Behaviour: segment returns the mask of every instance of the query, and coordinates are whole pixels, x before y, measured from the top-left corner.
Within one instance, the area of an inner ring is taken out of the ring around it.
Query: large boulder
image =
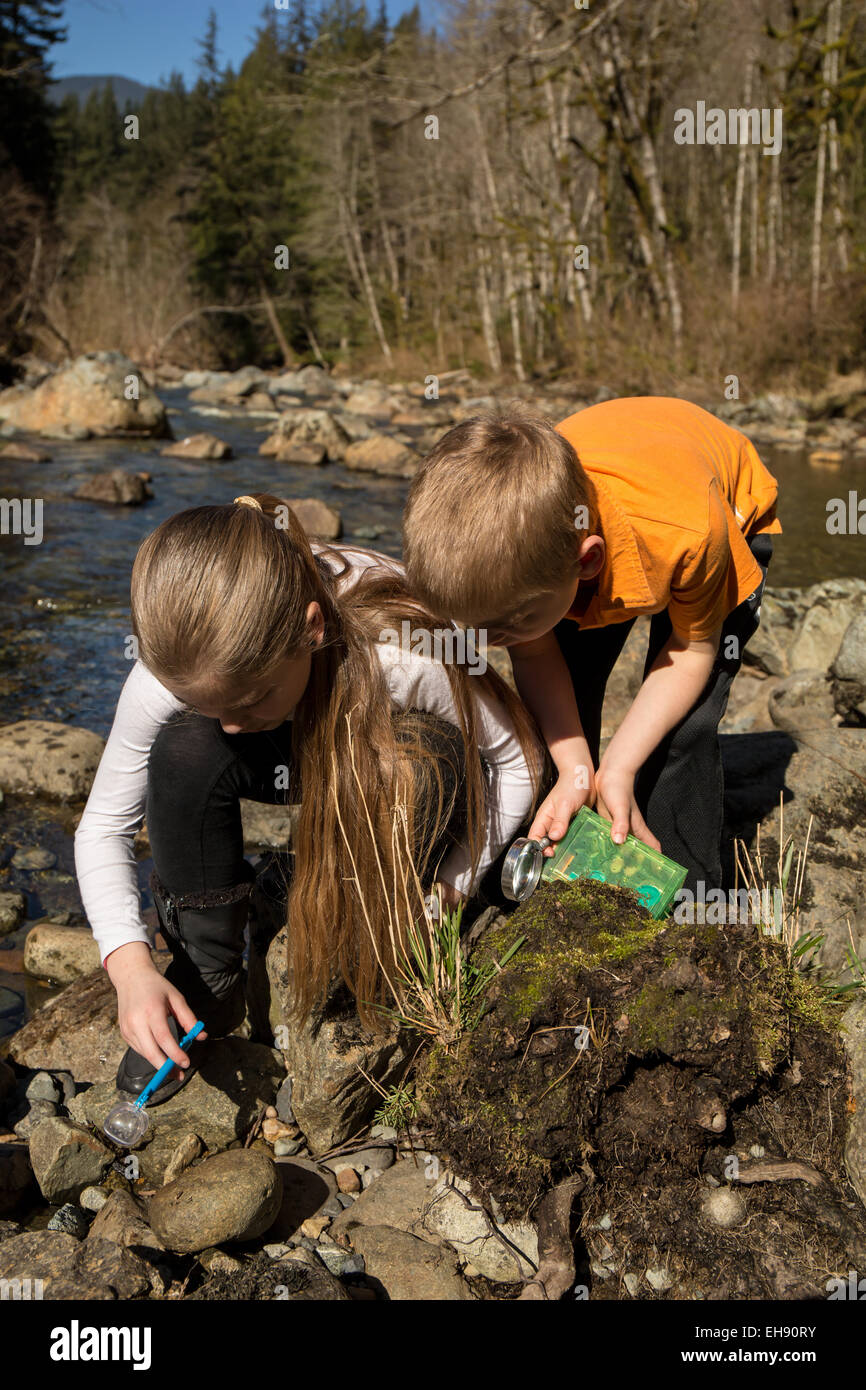
[[[101,737],[87,730],[45,720],[23,720],[0,727],[0,788],[8,792],[30,792],[57,799],[86,799],[106,744]]]
[[[80,484],[74,495],[76,499],[98,502],[116,506],[138,506],[153,496],[153,491],[150,485],[150,474],[145,472],[129,472],[121,467],[98,473]]]
[[[178,1253],[192,1253],[229,1240],[250,1240],[268,1230],[279,1211],[282,1195],[282,1181],[279,1168],[262,1151],[238,1149],[215,1155],[183,1173],[179,1178],[160,1189],[148,1202],[148,1222],[163,1245]]]
[[[18,428],[38,433],[72,428],[85,429],[98,436],[125,434],[171,437],[164,405],[144,380],[139,369],[129,358],[118,352],[93,352],[80,357],[58,370],[34,388],[14,387],[0,393],[0,417]]]
[[[314,1155],[321,1154],[348,1139],[371,1119],[381,1100],[363,1072],[386,1088],[404,1079],[416,1045],[405,1031],[389,1030],[378,1036],[363,1029],[352,1001],[341,988],[334,987],[324,1008],[315,1009],[305,1023],[299,1026],[290,1018],[292,992],[287,963],[288,930],[279,911],[279,900],[266,896],[260,880],[253,891],[255,920],[251,928],[250,975],[267,997],[258,1000],[259,1027],[267,1017],[267,1028],[282,1053],[286,1073],[293,1078],[292,1109]],[[266,950],[266,973],[256,966],[256,957],[269,935],[263,932],[261,923],[276,911],[281,927]]]

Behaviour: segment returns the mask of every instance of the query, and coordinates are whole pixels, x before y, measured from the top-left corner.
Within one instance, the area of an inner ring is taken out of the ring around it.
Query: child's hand
[[[119,1029],[125,1041],[157,1069],[170,1057],[182,1070],[190,1065],[190,1059],[173,1038],[168,1025],[169,1016],[175,1016],[183,1035],[195,1025],[196,1017],[178,990],[161,976],[152,963],[149,948],[142,943],[131,943],[106,957],[106,968],[117,990]],[[207,1039],[204,1031],[198,1035],[200,1040]]]
[[[589,804],[595,789],[575,786],[575,777],[561,775],[552,790],[539,807],[528,834],[528,838],[538,840],[545,836],[554,843],[544,850],[544,857],[552,857],[555,852],[555,844],[566,832],[573,818],[584,804]]]
[[[623,843],[628,833],[657,851],[661,851],[661,844],[649,829],[637,806],[634,795],[634,774],[624,769],[611,765],[606,767],[603,758],[596,776],[597,799],[596,808],[599,814],[612,822],[611,839],[617,843]]]

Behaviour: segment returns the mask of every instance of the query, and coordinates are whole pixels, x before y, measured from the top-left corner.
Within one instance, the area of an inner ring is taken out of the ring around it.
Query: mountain
[[[122,76],[112,75],[75,75],[62,78],[49,88],[48,95],[52,102],[59,105],[69,93],[76,95],[80,106],[86,101],[91,91],[101,89],[111,81],[118,107],[122,110],[127,103],[133,104],[141,101],[151,88],[134,80]]]

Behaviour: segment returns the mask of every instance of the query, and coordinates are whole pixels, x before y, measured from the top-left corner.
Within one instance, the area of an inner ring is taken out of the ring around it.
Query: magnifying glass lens
[[[543,850],[548,840],[538,841],[524,838],[516,840],[512,845],[504,862],[501,877],[502,892],[513,901],[522,901],[529,897],[538,884],[544,865]]]

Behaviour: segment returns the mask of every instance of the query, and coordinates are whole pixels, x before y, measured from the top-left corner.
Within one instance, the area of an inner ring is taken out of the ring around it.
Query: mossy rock
[[[498,960],[519,935],[528,939],[490,988],[484,1015],[453,1054],[434,1046],[420,1067],[417,1086],[422,1112],[452,1167],[498,1201],[507,1220],[525,1219],[551,1184],[585,1167],[597,1147],[598,1131],[615,1112],[628,1127],[621,1099],[640,1071],[648,1074],[635,1086],[641,1102],[630,1121],[639,1126],[639,1145],[692,1172],[711,1136],[723,1132],[730,1105],[747,1097],[787,1060],[799,1008],[814,1022],[819,1012],[808,987],[796,983],[780,948],[747,926],[684,925],[651,918],[632,892],[592,881],[545,885],[481,942],[478,959]]]

